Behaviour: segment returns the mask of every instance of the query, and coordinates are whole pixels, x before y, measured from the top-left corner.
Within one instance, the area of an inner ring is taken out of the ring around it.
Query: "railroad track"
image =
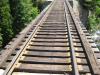
[[[88,34],[85,28],[78,25],[80,24],[76,21],[79,19],[75,18],[75,17],[72,9],[68,1],[64,0],[55,0],[51,5],[48,10],[39,22],[29,30],[29,31],[18,46],[7,55],[6,58],[4,57],[5,60],[1,60],[0,63],[0,69],[1,69],[5,70],[3,74],[4,75],[20,75],[25,74],[23,75],[30,74],[35,75],[39,73],[45,75],[45,74],[50,75],[56,74],[59,75],[100,75],[98,62],[99,60],[98,56],[95,56],[95,52],[99,54],[100,52],[96,50],[97,48],[94,49],[95,50],[97,51],[93,51],[93,50],[92,46],[90,45],[94,43],[90,41],[87,41],[87,39],[92,39],[86,34]],[[2,51],[1,55],[4,53]],[[2,57],[0,59],[3,59],[3,55]]]

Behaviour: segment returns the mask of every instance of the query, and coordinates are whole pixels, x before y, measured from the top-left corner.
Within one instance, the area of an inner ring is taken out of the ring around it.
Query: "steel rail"
[[[44,21],[48,15],[48,14],[50,11],[55,1],[54,1],[48,6],[50,7],[45,8],[48,10],[45,14],[40,21],[36,26],[33,32],[30,36],[30,38],[29,36],[27,40],[25,44],[24,42],[24,44],[18,52],[16,56],[12,59],[11,63],[7,66],[7,68],[4,73],[3,75],[11,75],[14,69],[18,62],[18,61],[21,57],[28,45],[31,41],[31,37],[32,39],[33,37],[37,31],[39,27]]]
[[[71,55],[72,65],[73,69],[72,67],[73,71],[73,75],[79,75],[77,64],[76,59],[74,46],[72,38],[71,31],[70,29],[68,16],[70,13],[68,15],[67,11],[67,7],[66,3],[64,3],[65,7],[65,14],[66,22],[68,27],[68,31],[69,39],[70,43],[69,41],[70,45]]]
[[[79,22],[77,20],[76,16],[74,14],[76,13],[74,13],[72,8],[68,1],[66,0],[66,5],[67,5],[70,12],[73,20],[75,24],[74,24],[77,30],[82,43],[83,47],[85,50],[85,52],[87,56],[88,61],[90,65],[90,69],[91,69],[93,75],[100,75],[100,70],[96,61],[96,59],[91,47],[88,41],[87,40],[86,36],[85,36],[84,32],[83,32]]]

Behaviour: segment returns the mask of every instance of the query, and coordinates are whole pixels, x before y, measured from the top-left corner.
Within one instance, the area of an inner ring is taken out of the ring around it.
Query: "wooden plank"
[[[34,50],[32,51],[36,50],[40,50],[43,51],[41,50],[53,51],[66,51],[70,50],[69,47],[41,47],[43,46],[39,47],[35,46],[29,46],[31,47],[27,48],[27,50]]]
[[[79,72],[84,73],[90,73],[90,67],[89,69],[88,65],[78,65]]]
[[[76,58],[78,66],[79,65],[88,65],[88,63],[86,59],[84,58]]]
[[[81,42],[80,39],[77,39],[73,38],[73,42]]]
[[[52,27],[63,28],[65,27],[66,28],[68,27],[64,24],[65,25],[61,24],[54,24],[50,23],[52,24],[46,24],[48,25],[45,24],[40,26],[40,27],[44,27],[45,28],[50,27],[51,28]]]
[[[69,43],[60,43],[52,42],[54,43],[50,42],[51,43],[45,42],[33,42],[28,45],[33,46],[40,46],[47,47],[45,46],[52,47],[68,47],[69,45]]]
[[[60,37],[63,38],[67,37],[66,33],[65,35],[37,35],[34,37],[49,37],[53,38],[54,37],[58,37],[60,40]]]
[[[84,52],[83,48],[81,47],[75,47],[75,51],[78,52]]]
[[[83,53],[77,52],[75,53],[77,58],[86,58],[85,54],[82,52]]]
[[[78,35],[74,35],[72,34],[73,39],[78,38],[80,37]]]
[[[67,33],[53,33],[43,32],[41,33],[42,32],[35,34],[37,35],[67,35]]]
[[[51,27],[47,28],[42,28],[44,27],[40,28],[40,30],[66,30],[66,26],[65,28],[49,28]]]
[[[98,58],[96,59],[100,59],[100,53],[95,53],[95,56]]]
[[[72,70],[71,71],[71,66],[69,65],[56,65],[42,64],[37,64],[39,65],[33,64],[24,64],[26,63],[22,64],[20,62],[17,66],[16,64],[16,69],[19,71],[23,70],[23,71],[27,72],[25,71],[31,72],[29,71],[33,72],[37,72],[35,71],[39,72],[44,73],[42,72],[55,73],[53,72],[60,73],[65,73],[63,72],[67,73],[65,72],[71,72]]]
[[[59,32],[57,33],[62,32],[68,32],[65,30],[40,30],[37,32],[57,32],[55,33]]]
[[[46,22],[65,22],[65,20],[46,20]]]
[[[48,25],[46,24],[50,25],[57,24],[58,25],[62,25],[66,23],[64,22],[44,22],[43,25]]]
[[[0,66],[0,69],[6,69],[7,67],[10,63],[8,62],[4,63]]]
[[[47,39],[40,39],[36,38],[35,40],[33,39],[32,38],[31,42],[50,42],[48,43],[52,42],[53,44],[53,42],[64,43],[68,42],[68,39],[51,39],[53,40]]]
[[[70,52],[55,52],[43,51],[27,51],[22,55],[24,56],[37,57],[42,57],[55,58],[69,58],[70,56]],[[11,56],[7,59],[11,61],[12,60],[14,56]],[[12,53],[15,54],[16,54],[16,52]]]
[[[62,74],[55,74],[43,73],[34,73],[22,72],[15,72],[11,75],[64,75]],[[68,73],[67,75],[69,75]]]
[[[54,52],[50,51],[52,52],[48,51],[28,51],[28,52],[23,54],[24,56],[28,56],[39,57],[51,57],[54,58],[52,57],[57,58],[66,58],[70,57],[70,52]]]
[[[73,43],[74,45],[74,47],[82,47],[81,43]]]
[[[51,39],[67,39],[69,37],[65,36],[61,36],[51,35],[52,36],[48,35],[43,35],[45,36],[41,35],[37,35],[39,36],[35,36],[34,38],[38,38]]]
[[[100,50],[97,48],[92,48],[95,54],[96,53],[100,53]]]
[[[34,57],[26,56],[22,56],[20,60],[19,59],[20,64],[22,61],[22,63],[26,63],[39,64],[37,63],[42,64],[48,64],[61,65],[66,65],[71,63],[71,62],[70,58],[62,58],[48,57]]]

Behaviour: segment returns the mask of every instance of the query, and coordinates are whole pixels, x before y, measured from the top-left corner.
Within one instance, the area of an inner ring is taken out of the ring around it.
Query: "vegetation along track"
[[[100,75],[98,64],[98,61],[95,56],[93,52],[89,42],[87,40],[87,36],[86,38],[85,33],[81,26],[77,26],[80,24],[75,20],[77,20],[73,14],[72,8],[67,0],[55,0],[51,5],[50,7],[46,13],[42,18],[38,24],[34,27],[32,32],[32,29],[23,40],[23,43],[18,46],[21,48],[17,48],[14,50],[12,50],[12,52],[2,64],[0,64],[0,68],[5,70],[4,74],[2,75],[15,75],[18,73],[24,72],[31,73],[43,73],[63,75]],[[31,36],[28,36],[29,35]]]

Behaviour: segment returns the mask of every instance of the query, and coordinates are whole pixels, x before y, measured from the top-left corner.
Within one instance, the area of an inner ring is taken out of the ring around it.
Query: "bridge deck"
[[[54,0],[41,14],[38,18],[23,31],[15,38],[4,48],[6,49],[2,51],[0,57],[0,69],[4,70],[4,73],[1,75],[32,75],[40,74],[47,75],[65,75],[63,74],[70,75],[100,75],[100,65],[99,67],[100,61],[100,51],[97,49],[88,32],[82,24],[78,17],[75,15],[72,9],[72,8],[67,0]]]

